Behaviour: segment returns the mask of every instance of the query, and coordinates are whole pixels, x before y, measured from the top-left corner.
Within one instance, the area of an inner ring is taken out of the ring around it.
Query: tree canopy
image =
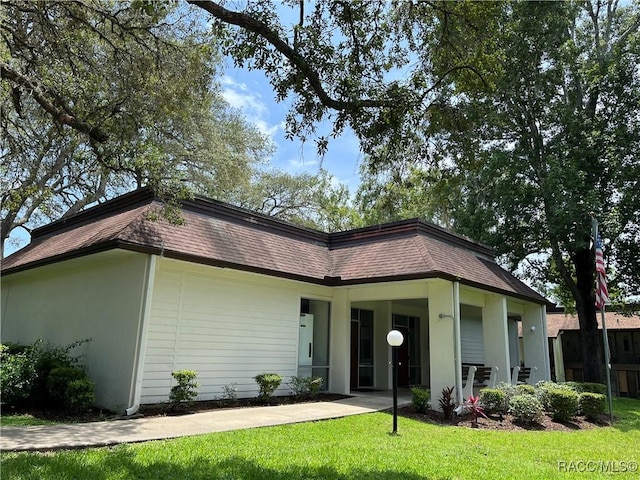
[[[291,135],[306,136],[320,120],[331,119],[336,135],[347,125],[356,133],[367,159],[365,182],[358,195],[360,205],[374,208],[369,217],[375,221],[396,215],[417,213],[446,222],[459,231],[494,246],[513,269],[527,259],[525,271],[542,283],[559,284],[558,295],[574,303],[580,320],[586,379],[601,380],[601,362],[594,303],[594,263],[591,245],[591,217],[599,219],[610,265],[612,288],[626,294],[637,293],[640,281],[639,140],[640,136],[639,5],[615,0],[574,2],[359,2],[319,1],[306,13],[303,1],[290,3],[300,15],[287,19],[272,1],[250,2],[236,12],[212,0],[190,0],[215,18],[217,29],[229,37],[224,49],[238,64],[265,71],[279,100],[290,95],[295,102],[287,120]],[[321,152],[327,139],[317,139]]]
[[[142,185],[151,185],[168,200],[194,192],[219,197],[251,179],[255,165],[265,159],[271,148],[269,141],[227,105],[218,89],[216,79],[219,58],[216,41],[186,6],[169,3],[158,4],[150,11],[143,2],[72,1],[64,2],[28,2],[4,1],[0,21],[2,40],[0,47],[2,130],[1,166],[2,218],[1,239],[3,243],[12,229],[22,226],[29,228],[43,221],[74,213],[87,205]]]
[[[491,54],[493,37],[486,33],[499,27],[492,20],[501,7],[492,2],[413,2],[402,0],[387,2],[318,0],[307,11],[304,1],[277,2],[264,0],[246,2],[240,10],[228,9],[224,3],[207,0],[187,0],[212,15],[216,35],[223,38],[223,51],[240,66],[261,70],[268,76],[278,101],[289,97],[293,103],[287,118],[288,134],[304,139],[314,135],[316,126],[323,120],[332,121],[334,137],[349,127],[359,139],[362,150],[378,164],[395,161],[400,154],[421,158],[426,150],[423,124],[427,122],[432,104],[438,97],[438,87],[444,83],[457,85],[459,90],[472,90],[490,85],[500,62]],[[315,138],[321,154],[325,149],[329,138]]]
[[[493,246],[512,270],[520,267],[520,274],[579,314],[586,379],[599,380],[602,365],[594,302],[595,270],[592,243],[592,218],[598,219],[608,262],[609,287],[615,302],[638,294],[640,290],[640,161],[637,156],[640,146],[640,34],[640,12],[637,5],[620,6],[615,2],[517,2],[506,4],[500,16],[501,30],[495,38],[496,56],[502,59],[501,73],[490,90],[454,96],[447,85],[441,89],[442,96],[432,110],[426,134],[437,146],[430,161],[408,171],[405,165],[391,170],[398,181],[378,177],[361,186],[361,195],[379,190],[388,194],[376,197],[375,210],[391,218],[395,208],[383,202],[398,192],[398,186],[416,184],[429,195],[409,202],[420,214],[439,221],[433,206],[446,207],[454,229]],[[400,188],[400,196],[391,204],[403,208],[410,196]]]
[[[328,232],[342,231],[361,226],[361,219],[354,209],[349,206],[350,201],[348,189],[343,185],[335,181],[334,177],[322,168],[317,174],[304,173],[295,175],[278,170],[257,171],[248,187],[244,185],[228,196],[227,200],[236,205],[305,227]]]

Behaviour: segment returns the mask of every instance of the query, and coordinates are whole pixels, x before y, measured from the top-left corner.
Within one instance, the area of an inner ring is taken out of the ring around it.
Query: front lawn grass
[[[93,480],[132,479],[253,479],[278,480],[302,478],[309,479],[474,479],[611,478],[612,472],[603,471],[640,461],[640,400],[616,399],[614,405],[617,421],[614,426],[569,432],[518,431],[506,432],[428,424],[399,417],[399,435],[391,435],[391,416],[386,413],[369,414],[333,420],[231,432],[94,449],[40,453],[10,453],[2,455],[2,479],[89,479]],[[638,478],[638,472],[616,471],[615,478]],[[558,462],[564,462],[565,470],[573,464],[577,471],[565,472]]]
[[[58,423],[51,421],[47,420],[36,417],[30,414],[11,414],[5,415],[4,413],[0,415],[0,426],[21,426],[44,425],[48,425]]]

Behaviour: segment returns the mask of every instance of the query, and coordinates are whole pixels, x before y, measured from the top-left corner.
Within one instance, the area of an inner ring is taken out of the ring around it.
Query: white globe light
[[[395,347],[402,345],[404,338],[401,332],[397,330],[391,330],[387,335],[387,341],[390,346]]]

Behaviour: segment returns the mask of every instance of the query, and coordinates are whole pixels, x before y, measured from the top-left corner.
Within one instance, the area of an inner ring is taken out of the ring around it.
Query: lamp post
[[[403,344],[404,338],[401,332],[397,330],[391,330],[387,335],[387,342],[392,348],[392,365],[393,387],[393,428],[392,433],[397,433],[397,395],[398,373],[397,374],[398,355],[397,351],[399,346]]]

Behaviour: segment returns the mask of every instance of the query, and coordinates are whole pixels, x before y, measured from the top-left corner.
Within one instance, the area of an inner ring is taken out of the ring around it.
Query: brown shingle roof
[[[496,264],[489,249],[466,238],[449,233],[435,226],[412,220],[334,234],[328,234],[298,227],[261,215],[218,202],[202,199],[184,202],[182,213],[185,225],[173,225],[164,220],[149,220],[149,212],[161,207],[149,191],[144,190],[129,194],[65,220],[34,230],[31,243],[23,249],[6,258],[2,266],[3,275],[49,263],[102,250],[117,248],[149,252],[195,262],[229,267],[331,285],[432,277],[446,278],[542,303],[546,300]]]
[[[546,314],[547,322],[547,333],[549,338],[556,338],[560,331],[579,331],[579,321],[577,315],[572,315],[562,312],[552,312]],[[605,318],[607,330],[615,330],[640,329],[640,315],[636,314],[631,316],[625,316],[619,313],[606,311]],[[598,324],[598,328],[602,329],[601,315],[598,312],[596,316]]]

